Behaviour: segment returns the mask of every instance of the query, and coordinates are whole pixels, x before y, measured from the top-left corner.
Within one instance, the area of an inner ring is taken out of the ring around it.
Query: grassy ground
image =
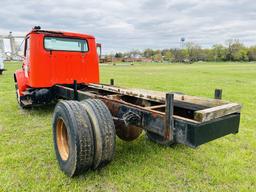
[[[59,169],[54,156],[51,128],[51,123],[53,107],[45,107],[28,111],[22,110],[17,106],[12,77],[13,71],[21,66],[17,63],[6,63],[7,70],[0,78],[0,191],[100,191],[256,191],[256,115],[255,111],[256,107],[255,97],[256,93],[256,63],[217,63],[183,64],[140,64],[133,66],[101,66],[101,81],[107,83],[111,77],[115,79],[116,84],[127,87],[135,87],[166,91],[179,91],[189,94],[201,96],[213,97],[214,88],[223,88],[223,99],[242,103],[243,107],[240,131],[238,135],[230,135],[202,146],[196,149],[192,149],[181,145],[177,145],[173,147],[162,147],[147,140],[144,134],[134,142],[128,143],[118,140],[115,159],[110,165],[100,171],[90,172],[82,176],[71,179],[66,177]]]

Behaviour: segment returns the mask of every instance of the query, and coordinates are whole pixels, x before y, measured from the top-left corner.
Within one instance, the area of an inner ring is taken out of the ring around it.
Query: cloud
[[[24,1],[20,0],[14,0],[10,1],[2,1],[0,12],[0,32],[5,34],[11,31],[16,34],[24,34],[30,30],[34,25],[39,25],[46,29],[70,31],[92,34],[103,44],[105,52],[118,51],[125,51],[135,49],[156,48],[164,48],[179,47],[179,42],[181,37],[185,37],[187,41],[194,41],[204,47],[209,47],[216,43],[224,43],[226,39],[234,38],[238,38],[247,45],[256,44],[256,5],[253,0],[194,0],[142,0],[138,1],[134,0],[125,1],[113,0],[104,1],[100,0],[88,1],[90,0],[75,0],[71,1],[67,0],[28,0]]]

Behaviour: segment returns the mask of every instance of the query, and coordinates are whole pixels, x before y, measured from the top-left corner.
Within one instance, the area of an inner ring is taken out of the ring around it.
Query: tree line
[[[159,50],[147,49],[143,51],[139,51],[135,50],[129,52],[123,53],[119,52],[114,55],[114,57],[118,58],[131,57],[129,58],[135,57],[139,57],[150,58],[153,60],[157,61],[180,62],[185,62],[208,61],[256,61],[256,46],[247,47],[237,39],[233,39],[231,40],[227,40],[224,45],[222,44],[216,44],[209,48],[203,48],[198,44],[191,42],[186,43],[184,47],[179,49],[175,48]]]

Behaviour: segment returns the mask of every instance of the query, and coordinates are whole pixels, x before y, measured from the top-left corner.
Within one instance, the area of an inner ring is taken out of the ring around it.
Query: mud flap
[[[27,79],[26,78],[23,70],[21,69],[19,70],[17,70],[14,75],[14,80],[16,84],[17,82],[17,86],[19,93],[19,95],[22,96],[24,91],[28,88],[27,87],[26,83]]]

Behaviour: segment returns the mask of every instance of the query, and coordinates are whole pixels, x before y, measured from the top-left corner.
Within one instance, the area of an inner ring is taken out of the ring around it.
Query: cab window
[[[25,42],[25,45],[24,56],[28,56],[30,51],[30,38],[28,37]]]
[[[84,52],[87,52],[88,50],[88,45],[86,40],[82,39],[71,38],[53,37],[45,37],[44,40],[44,46],[46,50],[66,51]]]

